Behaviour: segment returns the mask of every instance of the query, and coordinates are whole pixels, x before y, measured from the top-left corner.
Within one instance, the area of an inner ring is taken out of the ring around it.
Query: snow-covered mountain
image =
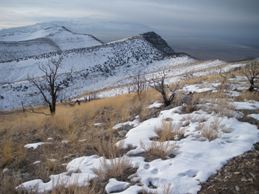
[[[32,27],[20,28],[0,31],[0,62],[16,60],[32,56],[36,56],[47,53],[51,52],[62,51],[70,49],[84,48],[93,46],[102,45],[102,42],[93,36],[88,34],[82,34],[73,32],[65,27],[58,25],[36,25]]]
[[[146,74],[147,79],[157,76],[161,71],[166,70],[169,76],[167,82],[174,82],[180,79],[186,74],[190,73],[193,75],[202,75],[210,73],[217,73],[213,69],[218,69],[224,65],[226,70],[240,66],[240,64],[226,64],[225,62],[217,60],[211,61],[198,61],[184,54],[178,54],[157,34],[153,32],[149,32],[143,34],[104,44],[96,46],[48,53],[35,56],[31,56],[20,59],[7,62],[0,62],[0,110],[8,110],[19,109],[23,106],[29,106],[42,105],[44,102],[38,90],[27,80],[29,76],[40,80],[43,73],[39,70],[39,65],[50,63],[51,58],[59,58],[61,54],[63,59],[59,73],[62,81],[66,82],[67,87],[62,92],[59,96],[58,100],[63,100],[80,97],[88,92],[98,92],[98,96],[108,96],[110,91],[114,94],[114,89],[118,89],[119,95],[125,91],[127,85],[132,83],[132,77],[139,73]],[[69,78],[65,76],[67,72],[72,72]]]
[[[175,53],[160,36],[153,32],[149,32],[144,34],[97,46],[75,49],[66,50],[62,52],[63,59],[61,68],[59,73],[64,74],[72,70],[72,77],[73,83],[70,84],[69,89],[64,92],[62,98],[67,98],[79,95],[84,92],[104,88],[112,85],[123,78],[128,77],[137,73],[140,71],[152,71],[157,70],[161,67],[155,63],[169,57],[173,57]],[[23,58],[18,60],[0,63],[0,87],[1,98],[0,109],[17,108],[20,104],[21,100],[26,105],[37,104],[41,104],[42,102],[39,95],[26,80],[28,76],[32,77],[40,77],[43,75],[39,68],[39,64],[43,64],[48,63],[50,59],[59,57],[60,52],[51,52],[49,53]]]

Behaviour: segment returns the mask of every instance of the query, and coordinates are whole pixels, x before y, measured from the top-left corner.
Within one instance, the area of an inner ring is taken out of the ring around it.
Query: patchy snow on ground
[[[198,192],[201,188],[200,183],[204,182],[232,158],[252,149],[254,143],[259,142],[259,133],[256,126],[248,123],[238,121],[236,118],[229,118],[220,116],[214,113],[210,114],[201,110],[186,114],[181,113],[181,107],[177,107],[169,110],[162,111],[158,117],[149,119],[137,125],[129,131],[124,139],[116,144],[125,147],[134,147],[124,157],[132,163],[134,167],[138,168],[136,174],[131,179],[133,184],[133,179],[138,179],[143,186],[118,182],[118,181],[111,178],[106,186],[106,190],[110,192],[117,189],[122,191],[123,187],[128,189],[121,192],[116,192],[122,194],[132,194],[136,193],[142,189],[150,190],[149,186],[152,185],[152,190],[162,194],[165,186],[170,185],[172,189],[171,194],[187,193],[194,194]],[[38,192],[50,191],[54,187],[61,185],[69,186],[75,184],[81,186],[89,184],[90,180],[96,177],[93,169],[99,168],[105,160],[108,164],[109,163],[120,158],[108,159],[95,155],[77,158],[68,163],[66,168],[66,172],[56,175],[50,176],[50,180],[46,183],[39,179],[26,182],[16,188],[21,189],[32,190]],[[158,159],[148,162],[141,155],[145,150],[142,146],[148,147],[155,141],[151,139],[157,136],[156,129],[161,127],[163,122],[171,122],[172,126],[176,126],[184,131],[184,138],[178,141],[172,141],[164,142],[174,145],[178,148],[174,151],[175,157],[169,157],[166,160]],[[202,123],[206,126],[216,126],[217,138],[211,141],[202,136],[202,130],[204,130],[200,125]]]
[[[185,86],[183,87],[183,91],[186,93],[192,92],[192,93],[196,92],[194,93],[201,93],[211,91],[216,91],[218,86],[221,84],[219,83],[207,83],[203,84],[196,84]]]
[[[259,102],[255,101],[250,101],[246,102],[233,102],[233,106],[234,105],[236,110],[243,110],[241,109],[246,110],[252,110],[259,109]]]
[[[248,115],[248,117],[251,117],[259,121],[259,114],[252,114]]]

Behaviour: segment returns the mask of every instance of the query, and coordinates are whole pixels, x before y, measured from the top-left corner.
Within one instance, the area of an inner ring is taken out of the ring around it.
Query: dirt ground
[[[202,184],[202,188],[199,194],[259,194],[259,143],[257,143],[254,150],[248,152],[231,160],[214,176],[209,179],[206,183]]]

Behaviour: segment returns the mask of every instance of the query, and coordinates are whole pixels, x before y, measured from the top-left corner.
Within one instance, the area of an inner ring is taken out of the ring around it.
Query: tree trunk
[[[171,103],[168,99],[166,95],[167,94],[162,94],[163,98],[164,104],[166,107],[170,105]]]

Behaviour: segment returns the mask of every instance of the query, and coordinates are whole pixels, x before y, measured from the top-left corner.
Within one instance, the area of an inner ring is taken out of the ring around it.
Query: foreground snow
[[[136,147],[127,153],[124,157],[131,161],[134,166],[138,168],[137,173],[131,177],[131,182],[138,180],[144,186],[132,185],[130,186],[126,183],[111,178],[106,186],[106,191],[111,192],[113,191],[127,189],[119,193],[134,194],[143,189],[147,189],[152,190],[148,186],[152,185],[158,193],[163,193],[163,189],[169,185],[172,189],[171,194],[179,194],[187,193],[194,194],[198,192],[201,188],[200,184],[205,181],[232,158],[241,154],[253,148],[253,144],[259,141],[259,133],[257,127],[248,123],[241,122],[234,118],[221,117],[213,113],[209,114],[201,110],[188,114],[181,113],[181,107],[177,107],[169,110],[162,111],[158,117],[147,120],[141,123],[133,123],[137,125],[133,129],[129,130],[124,140],[118,142],[118,145],[123,145],[124,147],[131,146]],[[37,192],[41,192],[48,191],[59,185],[69,186],[75,184],[80,186],[87,185],[91,179],[96,177],[93,171],[94,168],[99,168],[104,159],[108,162],[113,161],[94,155],[77,158],[68,163],[66,172],[56,175],[50,176],[50,181],[45,183],[39,179],[34,180],[21,184],[17,189],[33,190]],[[168,144],[176,144],[177,148],[175,157],[164,160],[158,159],[148,162],[139,154],[144,152],[142,145],[148,146],[153,142],[151,139],[157,136],[156,131],[165,121],[172,122],[173,127],[184,130],[185,138],[178,141],[169,141]],[[216,123],[218,135],[217,139],[210,141],[201,136],[201,130],[200,123],[204,123],[204,126],[210,126]],[[112,160],[119,160],[117,158]]]

